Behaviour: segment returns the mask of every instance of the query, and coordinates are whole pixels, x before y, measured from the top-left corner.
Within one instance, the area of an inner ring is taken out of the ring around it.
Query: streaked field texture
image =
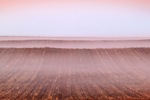
[[[118,100],[122,99],[125,100],[133,100],[150,99],[150,77],[149,79],[150,71],[150,51],[149,40],[132,40],[120,41],[104,40],[106,41],[97,40],[93,41],[89,40],[75,40],[71,42],[68,40],[54,40],[51,39],[47,40],[31,40],[18,40],[18,43],[14,40],[0,41],[0,100],[33,100],[31,99],[39,100],[101,100],[111,100],[109,99]],[[108,41],[112,41],[112,48],[106,46],[111,43]],[[131,46],[127,46],[128,43]],[[39,47],[44,46],[46,47]]]

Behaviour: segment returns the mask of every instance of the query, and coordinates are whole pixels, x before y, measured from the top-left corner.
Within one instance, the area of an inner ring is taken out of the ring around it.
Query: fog
[[[16,9],[10,10],[0,10],[0,35],[3,36],[63,36],[61,37],[75,36],[80,37],[78,36],[107,37],[131,37],[129,36],[143,37],[150,36],[150,14],[146,11],[133,7],[135,8],[125,6],[113,5],[108,4],[106,5],[87,4],[85,5],[77,4],[73,4],[71,5],[51,6],[36,6],[24,7]]]

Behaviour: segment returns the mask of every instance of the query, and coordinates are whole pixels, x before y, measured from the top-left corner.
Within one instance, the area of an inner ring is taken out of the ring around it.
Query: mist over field
[[[78,100],[82,99],[85,100],[89,99],[94,100],[100,99],[104,100],[115,99],[127,99],[131,100],[136,99],[149,99],[150,97],[149,86],[150,82],[149,78],[150,64],[150,39],[133,39],[110,40],[99,38],[55,38],[19,37],[1,37],[0,46],[0,95],[0,99],[11,99],[16,100],[31,99],[31,98],[36,100],[39,99],[44,100],[61,99]]]
[[[150,21],[150,0],[0,0],[0,100],[150,100]]]

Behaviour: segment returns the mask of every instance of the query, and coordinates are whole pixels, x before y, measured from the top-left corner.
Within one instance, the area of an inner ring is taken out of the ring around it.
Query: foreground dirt
[[[0,100],[36,100],[69,100],[109,100],[107,99],[122,100],[120,99],[128,100],[135,99],[133,100],[150,99],[150,63],[150,48],[112,49],[64,49],[42,48],[1,48],[0,51]]]

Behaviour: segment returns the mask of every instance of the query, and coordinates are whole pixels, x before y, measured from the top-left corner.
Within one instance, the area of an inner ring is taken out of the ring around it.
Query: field
[[[150,99],[150,40],[123,40],[107,41],[95,40],[97,41],[89,40],[83,40],[85,41],[77,40],[66,40],[68,41],[62,40],[1,40],[0,43],[0,100],[122,100],[141,100]]]

